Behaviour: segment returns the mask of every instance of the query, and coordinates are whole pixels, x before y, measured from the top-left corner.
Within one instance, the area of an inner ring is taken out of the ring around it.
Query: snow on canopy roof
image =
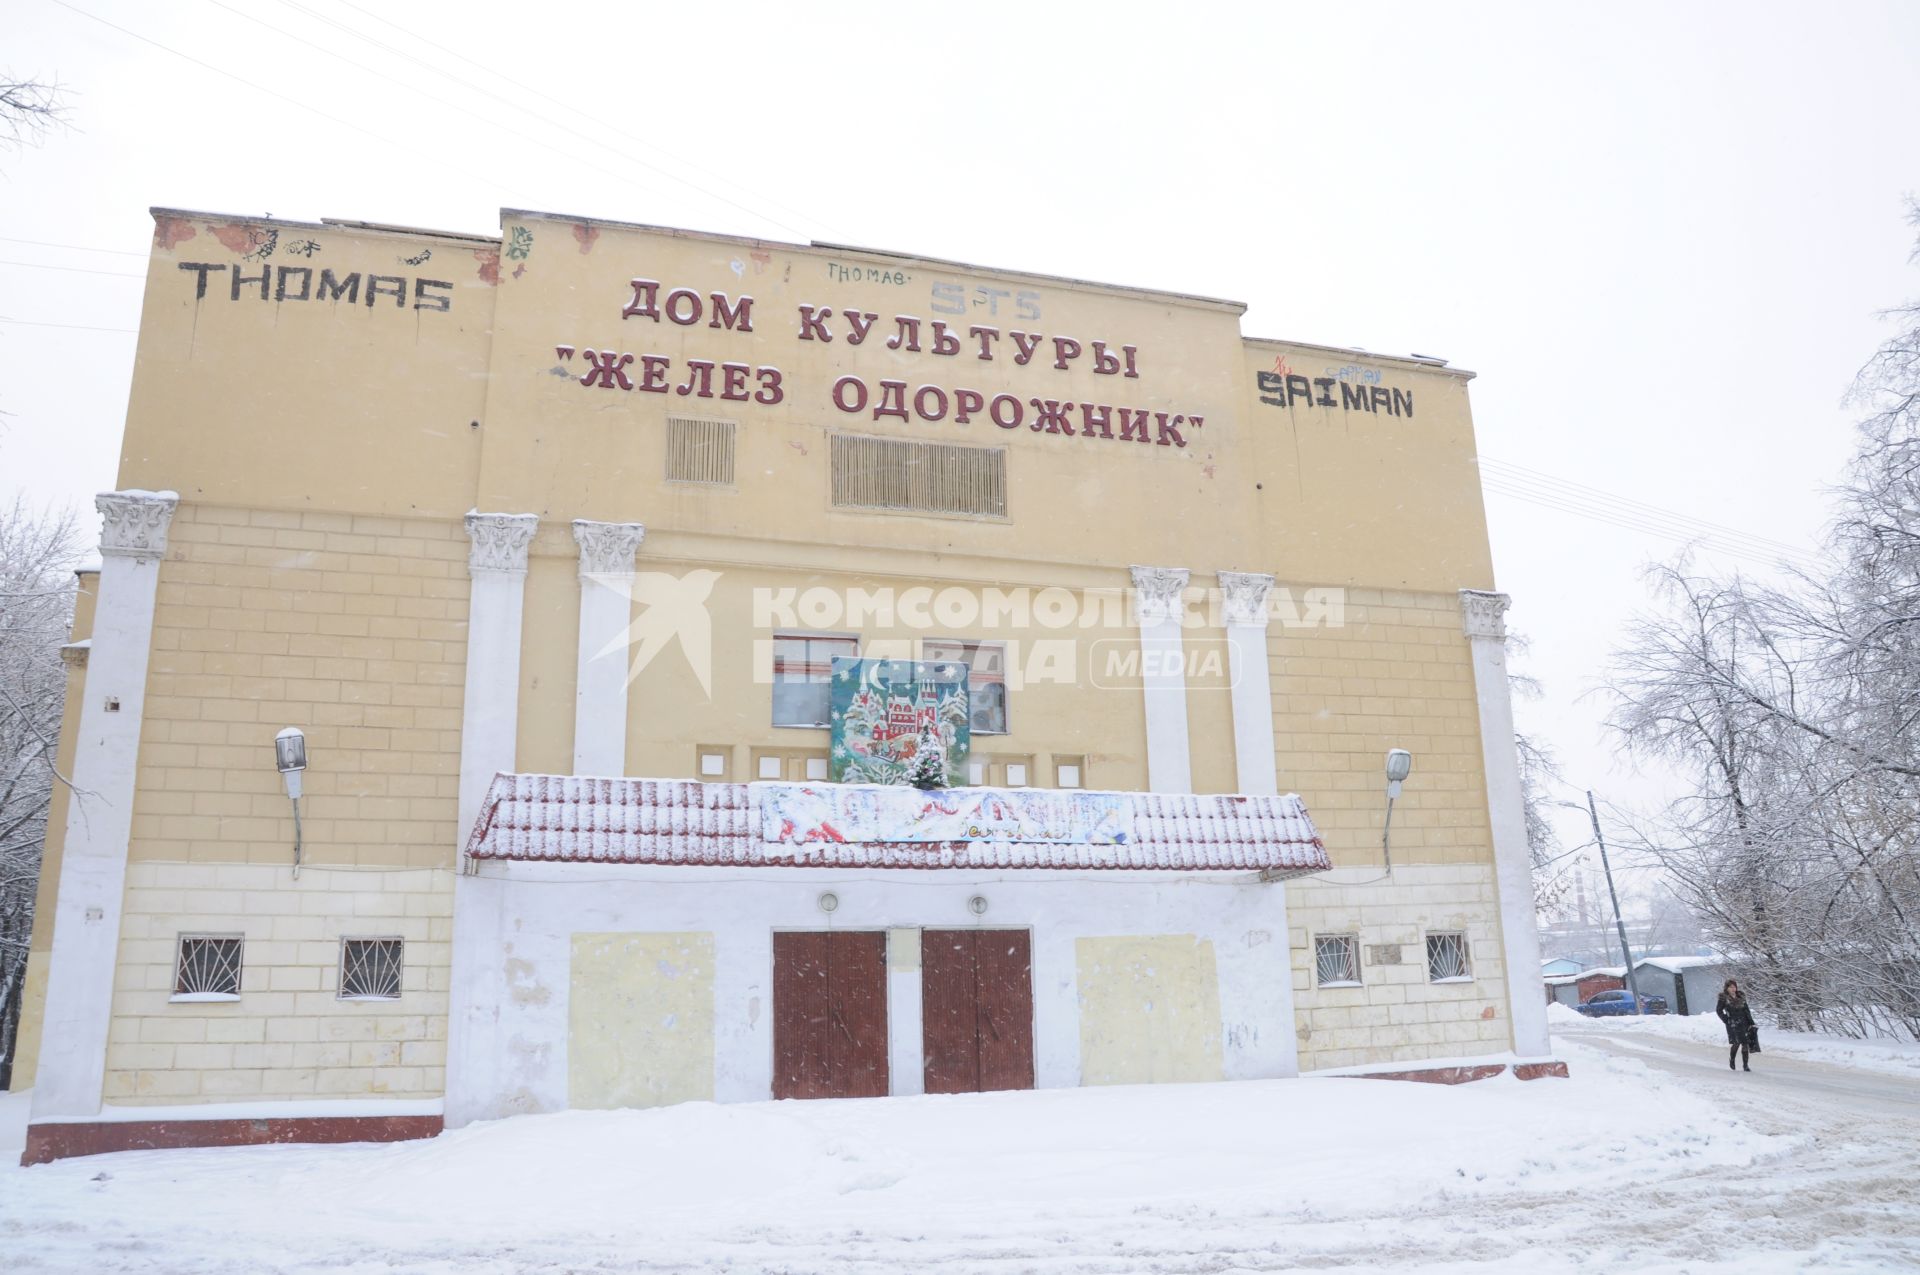
[[[1719,967],[1730,963],[1726,958],[1719,956],[1656,956],[1639,959],[1636,963],[1636,969],[1648,965],[1673,973],[1705,967]]]
[[[500,773],[491,783],[465,851],[473,859],[488,860],[678,865],[930,869],[950,868],[1229,871],[1263,871],[1290,876],[1326,870],[1333,865],[1300,797],[1150,793],[1095,794],[1122,799],[1131,809],[1133,835],[1123,844],[1013,843],[1002,841],[830,841],[799,845],[771,842],[762,835],[761,794],[786,785]],[[1017,794],[1057,790],[985,790]]]

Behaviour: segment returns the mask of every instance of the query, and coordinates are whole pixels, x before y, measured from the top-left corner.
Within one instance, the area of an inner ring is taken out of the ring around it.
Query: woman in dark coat
[[[1734,979],[1728,978],[1716,1003],[1716,1013],[1725,1026],[1730,1045],[1729,1068],[1733,1069],[1736,1057],[1740,1058],[1743,1069],[1750,1071],[1750,1053],[1756,1031],[1754,1019],[1745,997]]]

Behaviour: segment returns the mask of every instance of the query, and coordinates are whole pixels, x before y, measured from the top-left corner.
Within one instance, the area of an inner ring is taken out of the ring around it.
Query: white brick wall
[[[1494,873],[1490,865],[1397,865],[1390,880],[1380,880],[1380,868],[1343,868],[1289,885],[1289,928],[1301,1070],[1503,1052],[1511,1048]],[[1361,986],[1320,988],[1314,977],[1314,935],[1356,934],[1361,948]],[[1441,930],[1463,930],[1468,936],[1472,978],[1468,982],[1429,982],[1424,935]],[[1397,944],[1402,959],[1398,965],[1373,963],[1371,947]]]
[[[443,1093],[453,896],[452,873],[446,870],[307,867],[296,882],[288,866],[137,861],[130,865],[108,1050],[105,1097],[112,1104],[382,1096],[425,1098]],[[232,1002],[180,1003],[171,1000],[178,936],[190,933],[233,933],[245,936],[240,999]],[[337,995],[341,938],[390,936],[405,939],[401,996],[394,1000],[340,1000]]]

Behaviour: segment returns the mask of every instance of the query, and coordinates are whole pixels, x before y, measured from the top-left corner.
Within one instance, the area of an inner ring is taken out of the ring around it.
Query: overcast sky
[[[1884,331],[1875,312],[1920,292],[1901,201],[1920,186],[1920,4],[1003,5],[453,4],[373,0],[8,0],[0,14],[0,71],[63,82],[74,128],[0,161],[0,494],[82,506],[114,481],[153,205],[310,219],[329,216],[494,233],[502,205],[801,241],[816,239],[1247,301],[1246,334],[1441,356],[1481,374],[1471,386],[1498,574],[1547,695],[1520,715],[1560,753],[1573,784],[1644,799],[1659,786],[1611,756],[1592,689],[1624,617],[1643,603],[1639,567],[1718,527],[1696,553],[1703,565],[1762,570],[1781,553],[1812,551],[1852,435],[1841,395]]]

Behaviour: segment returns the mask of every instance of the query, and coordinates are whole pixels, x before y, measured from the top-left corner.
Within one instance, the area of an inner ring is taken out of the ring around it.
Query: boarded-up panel
[[[714,982],[713,936],[709,933],[579,933],[572,935],[569,979],[568,1102],[574,1108],[596,1109],[655,1106],[714,1098]]]
[[[1165,935],[1076,939],[1077,984],[1079,992],[1082,1084],[1100,1084],[1213,1081],[1222,1079],[1221,1037],[1222,1029],[1216,961],[1212,943],[1192,935]]]
[[[886,980],[886,941],[884,932],[778,932],[774,936],[774,1097],[807,1098],[881,1096],[889,1092]]]
[[[925,1092],[942,1093],[1031,1088],[1034,1082],[1030,935],[1024,930],[929,930],[922,937],[922,993]]]

